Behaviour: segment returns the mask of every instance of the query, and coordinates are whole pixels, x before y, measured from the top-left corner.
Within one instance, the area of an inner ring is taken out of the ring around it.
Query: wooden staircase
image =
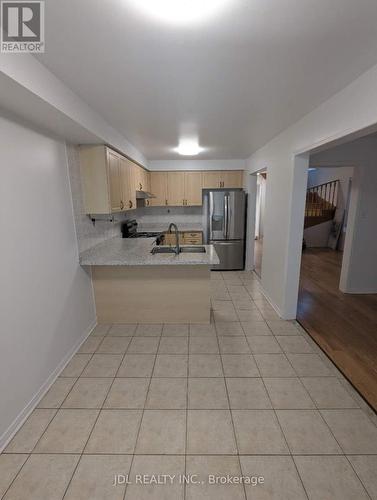
[[[307,228],[332,220],[335,215],[338,197],[339,180],[335,180],[319,185],[308,188],[306,196],[305,219],[304,228]]]

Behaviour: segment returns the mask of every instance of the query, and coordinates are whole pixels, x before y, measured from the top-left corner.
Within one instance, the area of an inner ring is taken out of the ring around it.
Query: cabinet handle
[[[132,208],[133,207],[133,203],[130,199],[129,204],[129,208]]]
[[[123,210],[124,206],[122,199],[120,202],[120,209]]]

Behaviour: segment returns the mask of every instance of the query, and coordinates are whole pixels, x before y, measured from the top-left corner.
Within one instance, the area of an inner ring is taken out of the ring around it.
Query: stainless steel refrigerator
[[[215,189],[213,190],[203,190],[203,215],[204,239],[206,244],[213,244],[220,259],[220,264],[213,267],[213,269],[224,270],[244,270],[245,256],[246,207],[246,193],[241,189]]]

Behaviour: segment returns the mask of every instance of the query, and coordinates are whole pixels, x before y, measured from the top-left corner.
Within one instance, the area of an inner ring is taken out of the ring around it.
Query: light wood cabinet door
[[[185,201],[184,204],[188,206],[201,206],[202,204],[203,173],[201,172],[185,172],[184,177],[184,187],[185,193],[184,197]]]
[[[242,188],[243,186],[243,171],[227,171],[223,173],[223,187],[228,188]]]
[[[212,189],[214,189],[222,187],[221,182],[222,184],[222,179],[221,172],[217,171],[207,171],[203,173],[203,188],[208,189],[214,188]]]
[[[143,191],[150,192],[150,172],[147,171],[143,169],[142,179]]]
[[[202,232],[187,232],[187,231],[183,233],[183,243],[186,245],[201,245],[203,241],[203,236]]]
[[[183,206],[185,198],[185,176],[184,172],[167,172],[167,195],[168,205],[173,206]]]
[[[135,190],[138,191],[142,191],[143,189],[143,180],[144,182],[143,170],[142,168],[135,164],[134,165],[134,176]]]
[[[121,176],[122,194],[122,201],[124,205],[124,210],[136,209],[136,192],[134,184],[134,174],[133,163],[129,160],[125,158],[121,158],[120,163]]]
[[[155,197],[150,200],[151,206],[164,206],[168,204],[167,199],[167,172],[151,172],[150,180],[151,184],[151,192]]]
[[[111,212],[118,212],[124,210],[124,204],[122,200],[122,194],[120,162],[120,158],[117,154],[112,152],[111,150],[107,150],[107,157],[108,171],[109,181],[110,203]]]

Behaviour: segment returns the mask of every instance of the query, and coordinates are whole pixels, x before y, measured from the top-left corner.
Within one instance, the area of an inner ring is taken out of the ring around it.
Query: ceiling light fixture
[[[196,140],[181,140],[178,147],[174,149],[179,154],[185,156],[193,156],[197,155],[205,149],[201,148]]]
[[[213,15],[228,3],[231,1],[229,0],[130,0],[140,9],[149,15],[167,22],[177,24],[186,24],[204,20]]]

